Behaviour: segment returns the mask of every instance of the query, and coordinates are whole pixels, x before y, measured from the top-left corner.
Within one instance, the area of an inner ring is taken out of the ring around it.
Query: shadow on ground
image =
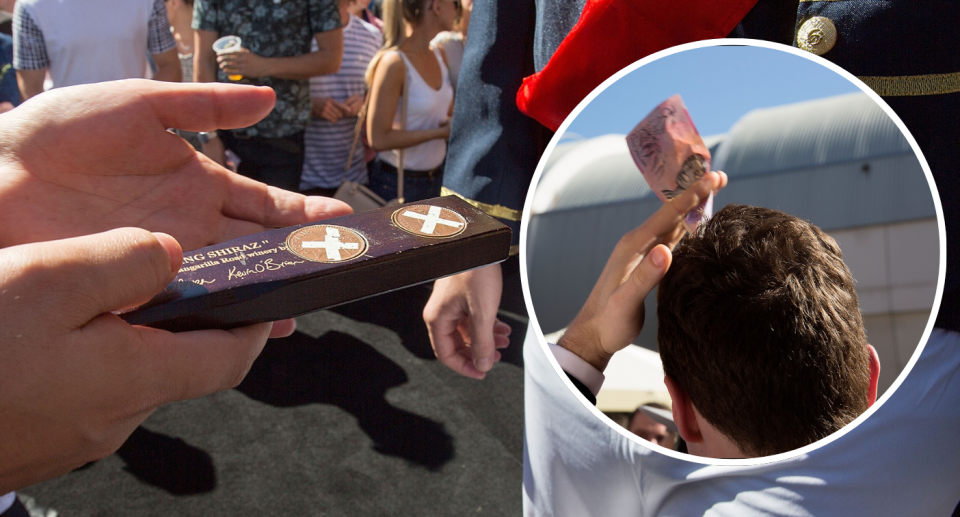
[[[360,427],[374,441],[374,449],[380,453],[405,459],[432,470],[438,469],[452,458],[454,451],[453,440],[442,424],[391,405],[385,398],[387,389],[407,383],[408,377],[401,368],[367,344],[347,334],[331,331],[315,339],[299,332],[285,339],[271,340],[237,390],[251,398],[278,407],[288,407],[309,404],[333,404],[352,414]]]
[[[344,515],[517,515],[521,513],[523,402],[522,340],[525,322],[518,282],[505,273],[504,310],[521,318],[500,317],[514,327],[513,343],[484,382],[458,376],[434,359],[420,314],[431,290],[418,286],[298,318],[304,331],[284,340],[271,340],[239,389],[165,406],[157,410],[117,453],[64,476],[23,489],[41,505],[73,517],[115,515],[162,516],[257,515],[339,516]]]
[[[211,456],[203,450],[187,443],[183,440],[138,427],[130,437],[116,453],[126,464],[124,469],[142,482],[159,488],[173,495],[191,495],[209,492],[215,489],[217,485],[216,471]]]

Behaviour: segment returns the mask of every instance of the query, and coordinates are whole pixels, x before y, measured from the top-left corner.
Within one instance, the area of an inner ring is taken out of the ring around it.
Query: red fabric
[[[516,100],[519,109],[555,132],[566,117],[595,87],[626,66],[648,55],[673,46],[700,40],[726,37],[752,8],[757,0],[588,0],[579,21],[559,46],[543,70],[524,79]]]

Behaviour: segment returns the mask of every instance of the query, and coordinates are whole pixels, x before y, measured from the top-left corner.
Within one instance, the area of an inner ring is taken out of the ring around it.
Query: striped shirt
[[[313,119],[305,133],[305,157],[300,188],[304,190],[312,188],[337,188],[345,180],[367,183],[367,171],[362,143],[358,141],[349,171],[345,171],[358,117],[349,117],[332,123],[324,119]],[[376,27],[350,14],[350,18],[343,30],[344,50],[341,68],[337,73],[310,78],[310,94],[312,98],[327,97],[341,102],[355,95],[363,95],[367,92],[364,76],[368,64],[382,44],[382,35]]]

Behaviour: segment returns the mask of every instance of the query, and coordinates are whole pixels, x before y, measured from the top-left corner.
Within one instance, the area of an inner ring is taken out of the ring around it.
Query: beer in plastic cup
[[[219,38],[215,41],[212,46],[213,49],[218,56],[224,54],[230,53],[238,51],[242,48],[241,43],[241,37],[230,35]],[[232,81],[239,81],[244,77],[241,75],[228,75],[228,79]]]

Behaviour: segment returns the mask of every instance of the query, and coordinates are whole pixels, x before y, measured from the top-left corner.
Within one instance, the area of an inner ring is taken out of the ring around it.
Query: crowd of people
[[[266,118],[249,127],[207,132],[176,131],[211,158],[241,174],[288,190],[333,197],[345,181],[367,186],[386,201],[398,198],[398,167],[404,171],[404,198],[409,201],[439,196],[453,105],[453,92],[460,65],[471,4],[454,0],[432,1],[419,0],[290,2],[278,10],[259,8],[257,2],[202,0],[142,0],[117,7],[116,2],[63,6],[56,2],[7,0],[0,8],[13,13],[9,34],[0,36],[0,109],[7,110],[50,88],[138,77],[167,81],[240,83],[271,87],[277,96],[275,108]],[[218,54],[212,44],[223,36],[239,36],[241,46]],[[100,23],[76,23],[96,17]]]
[[[267,8],[260,2],[241,0],[104,0],[67,4],[42,0],[3,0],[0,7],[0,113],[16,110],[20,118],[7,119],[4,145],[23,153],[26,147],[56,142],[66,159],[53,168],[77,172],[88,170],[87,156],[124,178],[126,162],[107,163],[94,141],[128,150],[127,158],[148,161],[171,189],[158,192],[149,172],[137,172],[136,188],[107,176],[94,190],[120,188],[120,198],[148,194],[159,203],[146,218],[129,213],[110,223],[94,214],[62,220],[57,229],[36,224],[4,225],[1,262],[50,253],[63,261],[47,264],[49,273],[64,280],[80,260],[92,268],[81,275],[114,294],[73,313],[82,319],[144,301],[179,269],[180,252],[268,226],[284,226],[348,213],[346,204],[292,193],[333,197],[345,182],[367,186],[386,202],[402,196],[409,201],[439,196],[453,108],[454,89],[471,5],[455,0],[386,0],[383,5],[355,0],[301,0]],[[291,334],[292,320],[221,333],[183,334],[155,350],[154,363],[168,363],[166,387],[190,385],[189,392],[152,385],[153,394],[140,399],[123,372],[136,375],[144,368],[114,362],[100,353],[94,377],[113,379],[130,388],[124,397],[112,397],[85,381],[65,374],[40,405],[39,391],[18,375],[5,375],[4,387],[18,386],[38,394],[25,406],[6,400],[0,493],[53,476],[114,451],[157,404],[228,388],[239,381],[268,338]],[[224,83],[268,87],[255,92],[201,87],[182,89],[112,81],[135,78],[176,83]],[[183,189],[193,193],[201,219],[213,217],[202,229],[171,213],[180,212]],[[86,339],[5,328],[36,343],[78,344]],[[192,346],[209,351],[210,357],[181,354],[193,367],[173,362],[160,348],[178,347],[192,340]],[[153,125],[169,129],[219,165],[187,158],[175,137],[152,132]],[[50,211],[71,201],[31,190],[32,204],[22,209]],[[4,359],[23,367],[33,363],[35,351],[4,344]],[[35,249],[28,243],[90,234],[124,226],[138,226],[155,231],[119,230]],[[12,199],[24,197],[15,181],[0,192],[5,218],[18,216]],[[87,142],[70,151],[71,140],[51,128],[50,109],[71,122],[70,137]],[[170,337],[149,332],[108,338],[117,347]],[[1,515],[24,515],[23,505],[10,492],[0,497]],[[27,178],[52,166],[24,159],[22,171],[5,170],[3,174]],[[31,265],[12,267],[1,287],[15,290]],[[86,336],[103,342],[107,333],[130,327],[112,319]],[[107,265],[84,255],[94,248],[114,250],[119,262]],[[213,44],[223,36],[239,36],[240,46],[218,54]],[[66,416],[61,425],[40,425],[36,419],[47,410]],[[52,318],[73,301],[46,300]],[[144,266],[159,275],[149,282],[131,281]],[[93,401],[112,399],[104,413],[69,394]],[[25,133],[25,126],[37,129],[31,142],[19,142],[10,135]],[[16,304],[2,308],[5,318],[18,310]],[[99,273],[114,269],[113,283]],[[64,361],[47,361],[46,370]],[[99,125],[111,118],[114,128]],[[401,189],[398,172],[405,173]]]
[[[0,0],[11,37],[0,37],[0,163],[6,181],[0,183],[0,295],[2,358],[0,362],[0,493],[55,476],[114,451],[156,406],[236,386],[269,337],[292,333],[291,321],[238,329],[174,334],[126,325],[110,312],[144,302],[170,281],[180,265],[181,251],[260,230],[345,214],[345,204],[296,192],[334,194],[345,183],[365,184],[383,201],[456,194],[519,229],[520,209],[536,164],[550,134],[587,92],[621,67],[660,49],[698,39],[738,36],[801,44],[794,29],[814,18],[832,17],[841,30],[837,51],[809,38],[810,52],[826,55],[884,95],[924,150],[940,192],[949,192],[958,176],[948,173],[957,138],[949,114],[958,113],[957,74],[953,47],[952,4],[904,7],[904,2],[867,2],[876,15],[865,16],[861,3],[801,2],[799,8],[765,0],[709,4],[608,3],[498,0],[478,4],[465,53],[470,4],[454,0],[385,0],[374,8],[344,0],[285,0],[96,0],[69,3],[46,0]],[[945,394],[954,394],[957,309],[956,239],[948,239],[947,283],[936,331],[904,389],[897,404],[880,408],[862,447],[843,445],[848,457],[835,466],[833,453],[798,459],[792,476],[767,478],[757,470],[728,476],[778,498],[769,513],[794,513],[795,502],[826,507],[839,498],[858,503],[857,489],[886,465],[877,450],[907,450],[898,461],[925,458],[930,475],[923,479],[908,469],[890,479],[939,492],[914,498],[938,510],[956,507],[956,459],[946,432],[958,418]],[[607,483],[604,471],[621,473],[623,464],[669,474],[670,483],[638,495],[639,505],[680,504],[700,504],[706,494],[738,502],[745,486],[720,479],[691,484],[686,465],[666,466],[647,449],[611,440],[591,419],[564,416],[574,409],[549,383],[558,379],[529,376],[525,502],[532,513],[555,514],[553,502],[575,509],[578,497],[615,491],[614,497],[590,501],[594,510],[635,497],[629,487]],[[424,314],[438,360],[465,376],[483,378],[497,360],[507,329],[495,319],[504,279],[498,265],[438,281]],[[612,260],[640,277],[621,313],[631,312],[669,267],[669,248],[660,246]],[[734,456],[726,441],[690,440],[705,428],[686,390],[676,390],[679,435],[689,444],[719,444],[719,456]],[[623,328],[592,324],[618,315],[598,309],[615,290],[598,289],[585,309],[588,330]],[[948,236],[956,232],[957,202],[942,196]],[[786,482],[821,491],[802,498],[776,490]],[[114,81],[133,77],[219,85],[165,85],[148,81]],[[891,429],[918,428],[924,439],[905,440]],[[845,474],[808,482],[805,472],[837,472]],[[239,45],[224,48],[214,45],[224,36],[239,37]],[[888,33],[916,34],[919,26],[925,36],[890,39]],[[710,175],[709,191],[723,187],[719,176]],[[918,8],[927,18],[896,14]],[[552,491],[574,483],[591,489]],[[192,145],[167,132],[175,127]],[[627,275],[610,275],[613,287]],[[894,491],[873,482],[878,493]],[[872,52],[894,42],[888,53]],[[679,228],[671,218],[664,232]],[[530,365],[539,359],[527,348]],[[560,345],[578,344],[570,335]]]

